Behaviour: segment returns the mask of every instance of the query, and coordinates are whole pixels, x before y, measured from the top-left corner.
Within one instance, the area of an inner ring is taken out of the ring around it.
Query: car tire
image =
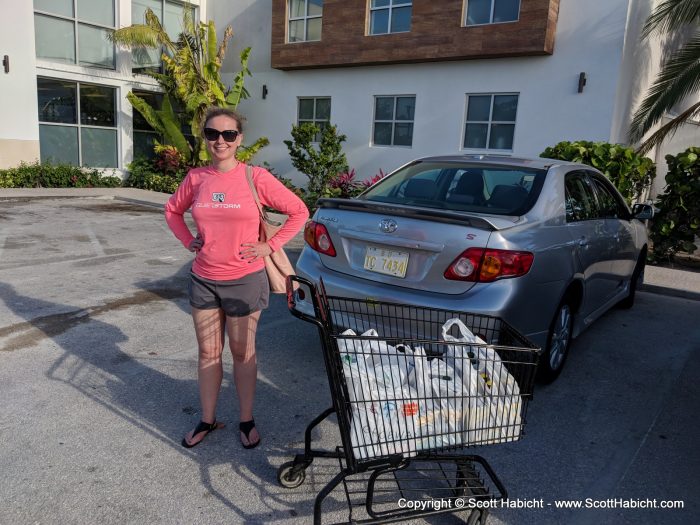
[[[642,252],[638,260],[630,280],[629,292],[627,296],[619,302],[617,306],[622,309],[629,309],[633,307],[636,296],[636,291],[642,283],[646,259],[646,253]]]
[[[538,380],[543,383],[551,383],[558,377],[562,370],[569,353],[572,338],[573,322],[574,315],[572,305],[568,298],[564,298],[557,308],[556,312],[551,322],[545,350],[539,359],[538,372]]]

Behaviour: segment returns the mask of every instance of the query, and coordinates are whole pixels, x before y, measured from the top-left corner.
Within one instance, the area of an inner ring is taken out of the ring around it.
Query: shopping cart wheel
[[[277,473],[278,482],[285,488],[292,489],[297,487],[304,483],[305,479],[305,470],[301,468],[294,472],[294,461],[290,461],[280,466]]]

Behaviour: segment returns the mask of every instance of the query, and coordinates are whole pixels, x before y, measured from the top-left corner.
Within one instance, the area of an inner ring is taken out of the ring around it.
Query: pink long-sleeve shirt
[[[192,266],[193,273],[204,278],[215,280],[233,280],[264,268],[264,259],[249,262],[241,257],[242,244],[258,242],[260,218],[258,209],[247,181],[245,164],[239,163],[236,167],[224,174],[209,166],[192,169],[166,204],[165,215],[168,226],[186,248],[195,237],[185,223],[184,214],[190,208],[199,234],[203,240],[203,247],[198,251]],[[272,251],[277,251],[299,231],[309,216],[307,208],[301,200],[265,169],[253,166],[253,179],[261,204],[275,209],[289,216],[284,225],[268,243]]]

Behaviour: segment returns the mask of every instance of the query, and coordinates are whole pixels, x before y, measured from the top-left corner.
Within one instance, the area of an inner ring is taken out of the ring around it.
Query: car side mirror
[[[654,214],[654,209],[651,205],[645,204],[634,204],[632,208],[632,212],[633,218],[640,220],[648,220],[653,218]]]

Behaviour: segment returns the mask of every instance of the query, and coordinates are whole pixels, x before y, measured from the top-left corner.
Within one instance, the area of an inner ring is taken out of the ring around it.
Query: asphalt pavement
[[[196,346],[185,291],[191,256],[170,233],[161,216],[166,194],[123,189],[0,189],[0,473],[0,523],[122,524],[127,523],[311,523],[314,497],[340,469],[336,460],[315,460],[303,485],[290,491],[276,483],[277,468],[302,450],[304,428],[331,403],[317,329],[289,315],[283,296],[274,296],[262,319],[258,337],[259,373],[256,416],[263,443],[255,450],[244,450],[238,442],[236,397],[230,379],[231,357],[224,352],[226,370],[218,417],[228,425],[191,450],[180,447],[181,436],[199,420],[196,375]],[[543,508],[500,508],[492,511],[488,524],[700,523],[700,453],[696,445],[700,429],[697,406],[700,392],[700,272],[648,266],[644,286],[632,311],[611,310],[578,338],[564,373],[554,385],[538,387],[528,413],[527,434],[521,442],[473,450],[488,459],[516,502],[542,502]],[[347,500],[341,485],[324,503],[324,523],[348,521]],[[330,417],[312,434],[318,448],[332,449],[340,443],[336,420]],[[682,501],[683,509],[623,508],[624,503],[648,501]],[[587,501],[604,508],[581,510],[555,508],[562,500]],[[418,523],[458,523],[455,517],[431,517]],[[303,244],[299,235],[288,247],[293,258]]]

